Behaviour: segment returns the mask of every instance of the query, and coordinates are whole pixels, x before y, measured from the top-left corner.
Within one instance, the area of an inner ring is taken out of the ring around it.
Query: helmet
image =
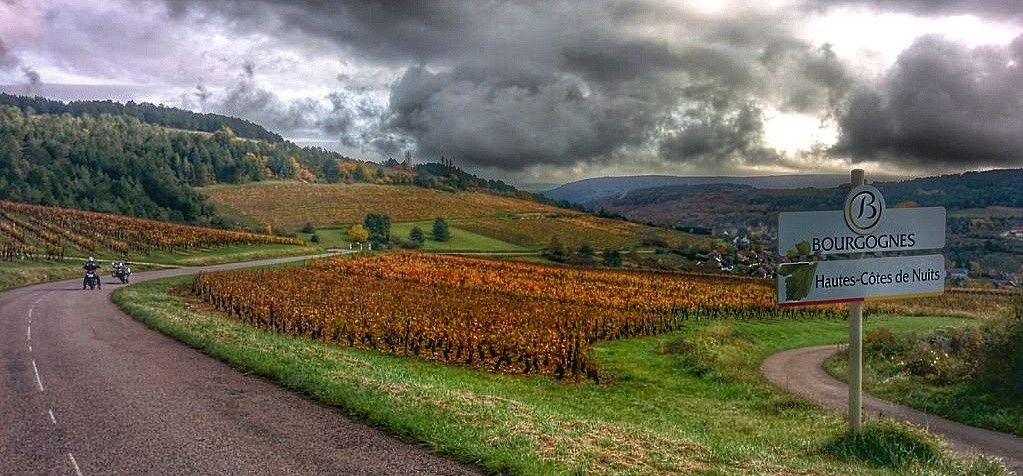
[[[95,261],[95,259],[94,258],[90,256],[88,259],[88,261]]]

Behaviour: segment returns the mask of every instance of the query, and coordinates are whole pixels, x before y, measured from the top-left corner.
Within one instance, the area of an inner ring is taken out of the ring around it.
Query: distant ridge
[[[547,197],[554,200],[571,202],[589,206],[606,199],[623,195],[635,190],[658,187],[681,185],[728,184],[745,185],[760,189],[830,188],[847,182],[850,178],[845,174],[792,174],[788,175],[754,176],[683,176],[651,175],[591,178],[565,184],[542,194]],[[878,180],[891,180],[895,177],[873,177]]]

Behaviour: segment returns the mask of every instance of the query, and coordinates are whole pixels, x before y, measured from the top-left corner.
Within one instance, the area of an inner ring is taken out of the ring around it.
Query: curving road
[[[864,417],[887,417],[907,421],[926,428],[932,432],[943,436],[953,449],[963,454],[983,453],[1000,458],[1017,474],[1023,474],[1023,438],[1008,434],[964,425],[947,419],[925,413],[864,394],[862,400]],[[836,344],[795,349],[774,354],[766,359],[761,369],[766,378],[779,387],[802,396],[823,406],[844,413],[848,408],[848,385],[830,376],[822,367],[824,361],[841,349]]]
[[[436,456],[350,419],[338,410],[320,405],[257,377],[241,374],[227,365],[149,329],[120,312],[109,300],[109,293],[120,287],[107,275],[102,291],[81,291],[81,279],[38,285],[0,293],[0,474],[56,475],[133,474],[396,474],[476,474],[476,470]],[[135,274],[135,281],[196,273],[202,270],[236,268],[293,261],[304,258],[286,258],[199,268],[174,269]]]

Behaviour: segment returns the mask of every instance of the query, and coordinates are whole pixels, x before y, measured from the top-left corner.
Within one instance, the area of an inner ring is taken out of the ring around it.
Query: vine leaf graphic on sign
[[[785,277],[785,285],[786,301],[798,301],[806,298],[809,293],[817,268],[817,263],[786,263],[779,267],[778,274]]]

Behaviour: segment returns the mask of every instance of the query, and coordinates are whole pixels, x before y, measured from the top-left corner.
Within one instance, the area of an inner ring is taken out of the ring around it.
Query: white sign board
[[[845,211],[784,212],[779,214],[778,253],[783,256],[802,242],[807,242],[811,254],[829,255],[834,254],[881,252],[938,249],[945,247],[946,235],[945,229],[946,217],[945,209],[940,207],[906,208],[887,209],[869,233],[858,233],[848,225]]]
[[[778,303],[784,305],[822,304],[857,301],[866,298],[891,298],[943,293],[945,277],[945,261],[942,255],[913,256],[825,261],[805,263],[788,263],[780,265],[778,272]]]

